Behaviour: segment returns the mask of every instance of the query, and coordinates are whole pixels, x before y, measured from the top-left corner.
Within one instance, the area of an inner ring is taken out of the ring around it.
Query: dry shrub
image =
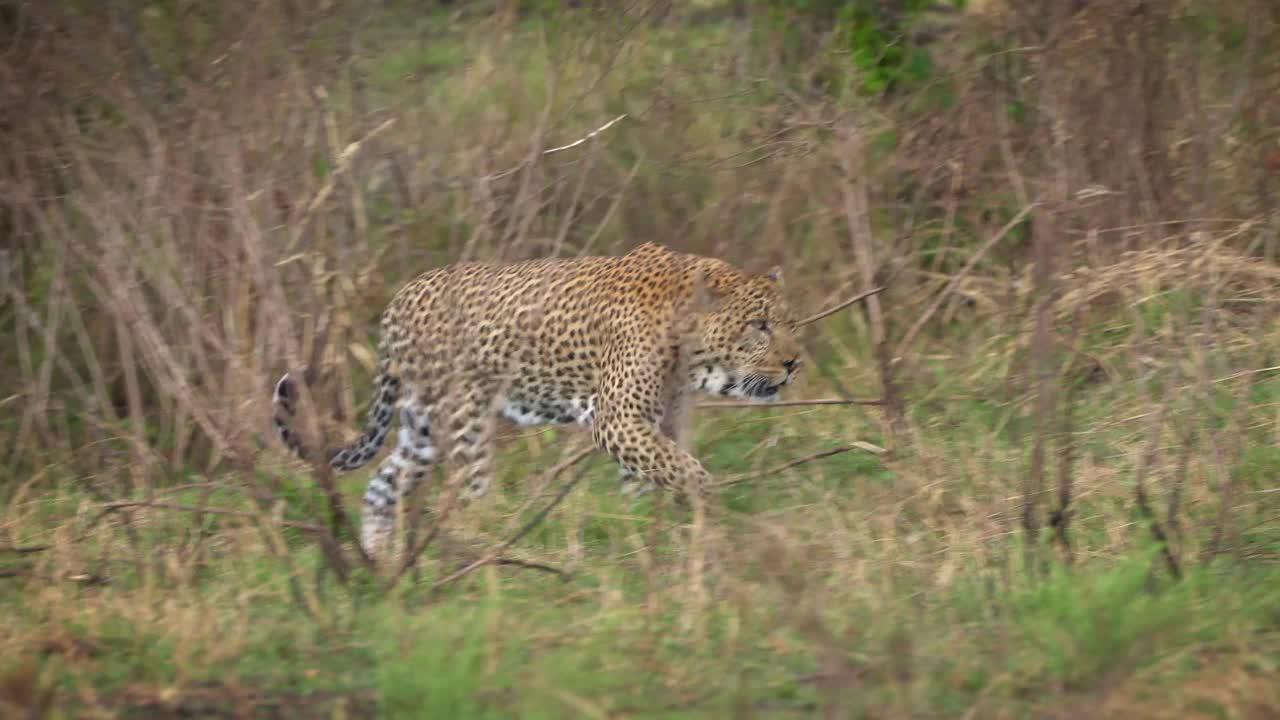
[[[16,342],[2,352],[0,407],[14,416],[0,449],[32,485],[63,477],[84,478],[103,497],[150,491],[187,473],[233,470],[238,483],[271,464],[261,451],[275,445],[266,416],[271,382],[285,370],[306,368],[325,435],[349,432],[358,423],[376,316],[398,284],[416,271],[458,258],[515,258],[615,251],[651,239],[758,268],[784,263],[798,299],[815,309],[882,282],[886,293],[841,322],[814,326],[815,352],[837,360],[816,364],[808,389],[866,398],[868,384],[888,396],[889,430],[906,458],[940,462],[907,418],[913,397],[931,391],[918,359],[939,347],[956,351],[969,378],[984,374],[979,350],[952,347],[945,330],[971,313],[1000,327],[986,343],[1004,355],[1033,350],[1036,374],[1010,360],[1010,400],[1039,399],[1034,499],[1047,490],[1050,444],[1070,447],[1054,395],[1071,374],[1054,353],[1077,342],[1066,320],[1123,307],[1133,296],[1193,285],[1215,301],[1205,332],[1261,353],[1263,311],[1239,310],[1231,298],[1254,298],[1271,308],[1279,220],[1263,214],[1274,204],[1275,57],[1251,50],[1278,45],[1274,8],[1260,0],[1220,12],[1229,37],[1197,26],[1209,4],[1025,0],[990,3],[957,19],[933,87],[877,101],[836,98],[802,82],[744,33],[682,51],[682,65],[665,66],[641,57],[637,44],[672,42],[662,31],[687,17],[646,2],[557,33],[527,65],[509,62],[516,43],[504,17],[475,17],[465,32],[466,60],[441,73],[417,66],[390,96],[365,53],[385,32],[369,3],[279,4],[236,1],[173,9],[26,4],[1,18],[7,49],[0,69],[5,150],[0,166],[5,322]],[[569,151],[546,154],[625,113],[625,121]],[[431,32],[410,28],[387,44],[432,43]],[[1023,211],[1028,214],[987,250],[984,244]]]

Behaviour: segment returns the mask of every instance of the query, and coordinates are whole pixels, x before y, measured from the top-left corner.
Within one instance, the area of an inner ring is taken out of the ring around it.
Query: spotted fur
[[[499,414],[521,425],[574,424],[590,427],[595,444],[616,459],[630,488],[642,480],[661,488],[707,494],[709,474],[681,443],[692,393],[768,401],[793,379],[800,363],[793,312],[783,297],[779,272],[752,276],[716,259],[680,253],[650,242],[623,256],[536,260],[509,264],[461,263],[428,271],[402,287],[383,314],[375,390],[364,431],[354,442],[325,454],[331,468],[346,472],[370,462],[384,442],[398,409],[400,428],[395,448],[381,463],[364,496],[362,543],[371,554],[381,550],[392,527],[396,505],[426,474],[441,445],[463,469],[466,497],[474,500],[489,489],[493,452],[492,433]],[[274,418],[282,442],[297,454],[306,454],[292,426],[296,407],[296,389],[288,373],[275,385]]]

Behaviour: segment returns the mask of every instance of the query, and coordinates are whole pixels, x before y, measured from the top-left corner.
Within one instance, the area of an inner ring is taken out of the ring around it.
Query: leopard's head
[[[760,401],[777,399],[780,388],[793,382],[801,364],[800,347],[796,337],[798,323],[784,295],[781,270],[775,269],[763,275],[750,275],[734,271],[712,274],[707,281],[709,303],[699,325],[700,342],[691,354],[692,383],[695,389],[709,394]]]

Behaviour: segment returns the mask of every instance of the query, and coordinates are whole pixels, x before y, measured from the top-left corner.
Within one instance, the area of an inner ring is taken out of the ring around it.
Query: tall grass
[[[762,5],[629,3],[623,11],[527,9],[518,4],[262,3],[28,4],[2,10],[0,201],[0,329],[14,341],[0,349],[0,500],[1,706],[52,717],[252,712],[283,716],[774,717],[1242,716],[1277,712],[1280,399],[1275,138],[1278,19],[1268,3],[988,2],[946,17],[929,84],[868,98],[840,46],[816,30],[795,46]],[[798,397],[884,399],[884,404],[701,410],[693,449],[726,485],[703,526],[659,496],[624,501],[604,457],[571,466],[577,430],[502,431],[500,482],[486,502],[446,517],[423,558],[392,585],[365,568],[337,514],[361,491],[365,477],[334,478],[283,453],[267,420],[271,384],[283,371],[304,369],[319,434],[338,439],[361,423],[378,312],[403,280],[454,259],[616,253],[649,239],[757,269],[781,263],[797,304],[814,312],[881,284],[881,294],[806,327],[809,361]],[[528,521],[574,482],[543,523]]]

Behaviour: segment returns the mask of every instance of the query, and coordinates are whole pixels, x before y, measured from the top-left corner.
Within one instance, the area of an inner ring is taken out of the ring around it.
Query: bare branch
[[[1171,575],[1176,579],[1181,579],[1182,575],[1180,566],[1170,547],[1168,537],[1150,503],[1146,485],[1146,478],[1152,468],[1158,461],[1158,445],[1160,437],[1161,421],[1167,405],[1161,403],[1150,416],[1147,432],[1147,441],[1135,474],[1135,504],[1139,512],[1149,523],[1152,535],[1160,547],[1162,556]]]
[[[69,573],[59,577],[41,578],[52,581],[59,580],[85,585],[106,585],[111,582],[107,577],[94,573]],[[20,566],[0,569],[0,579],[20,577],[40,577],[33,572],[33,568],[29,566]]]
[[[573,148],[583,144],[628,116],[628,113],[623,113],[579,139],[568,144],[549,149],[542,151],[542,155],[548,155]]]
[[[1075,432],[1075,409],[1077,393],[1083,382],[1076,377],[1082,350],[1082,340],[1079,332],[1080,314],[1076,313],[1073,318],[1071,331],[1076,341],[1072,359],[1068,363],[1065,375],[1067,386],[1063,396],[1059,431],[1058,460],[1058,480],[1057,507],[1050,513],[1049,523],[1061,548],[1066,564],[1074,563],[1074,553],[1069,532],[1070,523],[1073,515],[1072,507],[1074,479],[1073,475],[1076,456]]]
[[[739,401],[716,401],[697,404],[697,408],[719,409],[738,408],[767,409],[781,407],[816,406],[844,406],[855,405],[882,406],[886,404],[886,400],[880,399],[873,400],[859,399],[826,398],[825,399],[777,401],[767,402]]]
[[[0,553],[23,554],[29,554],[43,552],[49,550],[52,546],[45,545],[43,546],[18,546],[0,547]]]
[[[114,512],[130,508],[148,508],[168,510],[179,512],[204,513],[248,519],[255,519],[259,517],[253,513],[223,508],[189,506],[159,501],[125,501],[109,503],[102,506],[101,512],[90,523],[95,523],[103,517]],[[277,521],[283,526],[314,533],[325,533],[326,529],[315,524],[284,520]]]
[[[308,204],[295,226],[289,248],[293,249],[295,243],[301,238],[309,219],[335,189],[337,181],[350,167],[353,158],[364,144],[390,127],[395,123],[395,119],[391,118],[385,121],[375,128],[362,138],[349,144],[334,158],[336,164],[333,170],[329,174],[324,184]],[[322,89],[318,89],[322,100],[325,96]],[[277,264],[278,265],[293,260],[290,258]]]
[[[877,455],[885,454],[887,450],[866,442],[858,441],[846,446],[816,453],[796,459],[775,467],[760,471],[741,475],[715,484],[717,488],[728,487],[764,477],[771,476],[801,465],[859,449]]]
[[[861,293],[830,308],[799,321],[796,325],[804,326],[825,318],[838,312],[854,304],[862,301],[874,295],[881,293],[885,288],[881,286]]]
[[[905,354],[923,327],[960,283],[976,265],[1002,238],[1022,221],[1040,203],[1034,202],[1027,205],[974,253],[969,260],[951,279],[910,328],[898,345],[896,356],[901,357]]]
[[[565,145],[545,150],[537,155],[544,156],[570,149],[583,144],[626,117],[626,113],[620,115],[579,139]],[[489,182],[507,177],[516,173],[528,166],[533,160],[527,159],[518,164],[505,170],[490,174],[481,178],[471,180],[470,182],[480,181]],[[456,178],[454,182],[469,182],[464,178]]]
[[[510,566],[542,571],[559,576],[563,579],[568,579],[569,575],[566,571],[541,563],[526,561],[510,558],[501,557],[493,560],[491,564]]]
[[[887,324],[877,294],[870,292],[876,285],[877,270],[868,202],[868,193],[865,180],[856,165],[864,160],[864,140],[857,131],[847,134],[840,156],[840,163],[845,179],[841,189],[846,223],[863,287],[867,289],[867,313],[872,342],[884,398],[884,417],[888,434],[893,435],[901,425],[903,413],[889,350]]]
[[[540,511],[517,532],[485,556],[462,567],[434,583],[431,589],[436,590],[470,573],[479,568],[499,561],[503,552],[520,540],[545,520],[547,516],[568,494],[576,485],[582,476],[579,474],[565,484],[549,504]],[[547,471],[547,480],[552,481],[564,472],[589,456],[596,448],[587,446]]]

